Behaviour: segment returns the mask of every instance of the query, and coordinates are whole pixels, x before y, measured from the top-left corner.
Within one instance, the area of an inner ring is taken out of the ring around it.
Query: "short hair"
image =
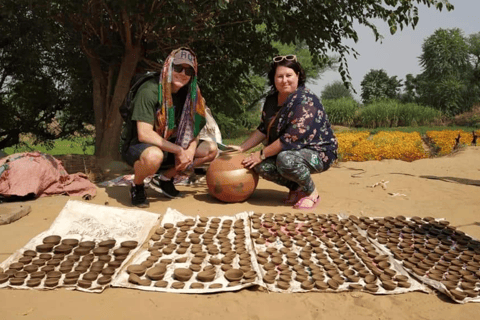
[[[283,67],[291,68],[297,74],[298,78],[298,86],[300,86],[305,85],[306,81],[306,74],[300,63],[297,61],[283,59],[285,60],[283,60],[279,62],[273,62],[272,61],[270,70],[268,73],[268,77],[269,83],[271,87],[272,92],[276,92],[277,90],[275,86],[275,76],[276,70],[278,66],[285,66]]]

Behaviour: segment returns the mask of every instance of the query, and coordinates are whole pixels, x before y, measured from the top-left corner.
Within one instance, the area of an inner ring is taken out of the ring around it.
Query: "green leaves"
[[[347,87],[343,82],[339,81],[336,81],[332,83],[325,86],[321,93],[321,99],[324,100],[332,100],[346,97],[347,98],[353,98],[353,96],[350,88]]]
[[[379,70],[375,70],[371,69],[364,77],[361,83],[362,92],[361,95],[364,104],[370,103],[377,100],[384,99],[393,99],[397,98],[400,90],[401,84],[401,80],[397,80],[396,76],[389,77],[383,69]]]
[[[480,101],[480,78],[476,78],[476,70],[478,70],[478,59],[480,51],[480,44],[477,51],[475,43],[478,35],[471,35],[468,39],[464,36],[463,31],[457,28],[451,29],[439,29],[424,41],[420,58],[421,64],[423,71],[418,77],[417,83],[419,95],[418,99],[421,102],[441,110],[448,114],[453,115],[470,110],[474,103]]]

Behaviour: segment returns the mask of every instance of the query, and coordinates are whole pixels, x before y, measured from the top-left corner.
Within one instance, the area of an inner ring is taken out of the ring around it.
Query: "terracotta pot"
[[[250,197],[256,189],[258,181],[258,174],[251,170],[245,168],[241,163],[242,161],[247,155],[243,153],[235,152],[224,153],[215,159],[210,165],[207,171],[206,178],[209,191],[210,194],[219,200],[225,202],[240,202],[244,201]]]

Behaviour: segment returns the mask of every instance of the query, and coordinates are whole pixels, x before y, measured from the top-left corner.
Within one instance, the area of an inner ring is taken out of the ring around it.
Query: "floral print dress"
[[[267,144],[271,144],[279,138],[283,147],[282,151],[274,157],[270,157],[255,167],[256,171],[263,177],[278,184],[286,186],[292,191],[300,186],[309,194],[315,189],[309,173],[326,171],[337,157],[338,142],[334,134],[323,106],[317,96],[304,86],[299,86],[287,99],[282,106],[277,106],[278,93],[273,93],[266,98],[262,115],[262,121],[257,129],[267,136]]]

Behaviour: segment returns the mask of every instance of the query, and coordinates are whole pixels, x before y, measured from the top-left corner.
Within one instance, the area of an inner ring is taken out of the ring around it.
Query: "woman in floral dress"
[[[290,193],[284,200],[285,204],[292,205],[296,209],[313,209],[318,205],[320,198],[316,187],[311,177],[311,173],[319,173],[328,169],[337,156],[338,142],[332,130],[326,113],[318,97],[305,87],[306,75],[295,55],[276,56],[273,60],[268,76],[272,90],[264,102],[261,125],[239,146],[231,146],[243,153],[265,141],[266,146],[260,151],[252,153],[244,159],[243,164],[246,168],[252,169],[265,179],[288,188]]]

